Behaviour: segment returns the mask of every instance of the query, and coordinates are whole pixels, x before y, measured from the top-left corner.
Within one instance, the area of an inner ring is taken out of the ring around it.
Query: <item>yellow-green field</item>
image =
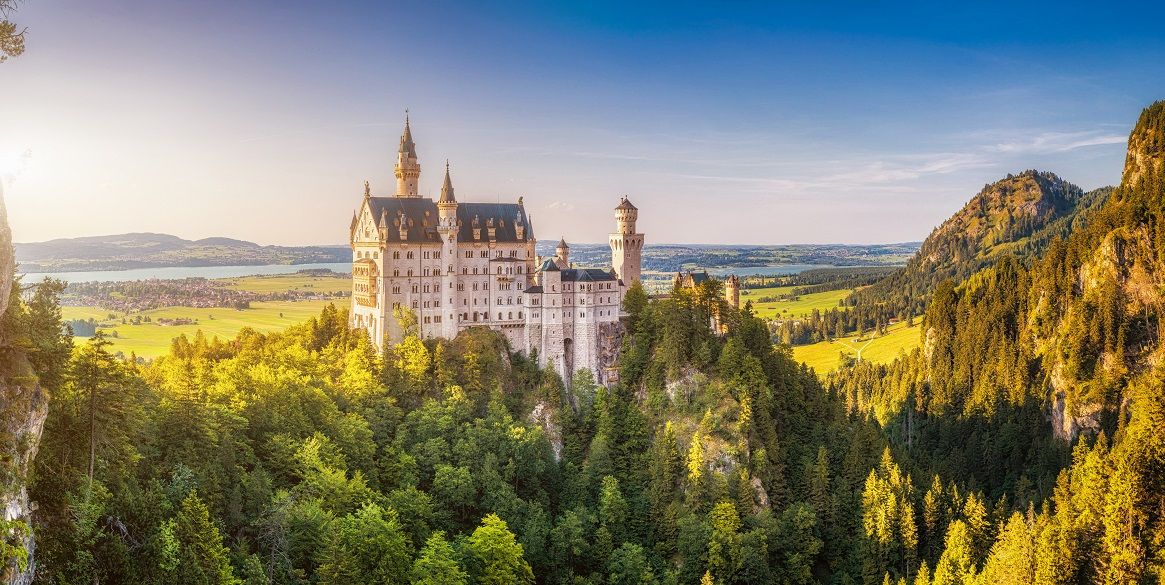
[[[788,318],[799,318],[808,316],[816,309],[822,312],[839,307],[839,302],[851,294],[854,289],[846,289],[801,295],[797,299],[768,302],[757,302],[759,298],[769,296],[775,297],[791,293],[797,287],[787,286],[750,289],[748,295],[741,295],[740,300],[742,305],[747,301],[752,300],[754,313],[761,318],[770,319],[783,317]]]
[[[842,353],[857,359],[860,351],[860,359],[877,363],[889,363],[902,353],[908,353],[920,345],[920,326],[916,318],[914,326],[908,327],[901,323],[890,326],[884,336],[876,337],[869,332],[859,340],[856,335],[832,341],[825,341],[814,344],[793,347],[794,358],[812,367],[821,375],[840,367]]]
[[[252,276],[226,279],[222,279],[228,289],[265,293],[285,291],[301,291],[331,294],[351,290],[351,279],[346,276],[313,276],[297,274]]]
[[[113,344],[111,349],[152,359],[168,352],[172,339],[184,334],[191,338],[199,329],[210,338],[231,339],[243,328],[250,327],[261,332],[279,331],[316,315],[331,301],[340,306],[347,306],[346,299],[333,300],[252,302],[250,309],[216,308],[166,307],[137,313],[124,314],[92,306],[61,308],[65,320],[81,320],[96,319]],[[315,276],[299,274],[284,274],[221,279],[227,288],[264,293],[287,291],[301,291],[330,294],[351,290],[351,282],[348,276]],[[197,323],[186,325],[160,325],[157,320],[162,319],[197,319]],[[131,320],[138,316],[149,316],[152,322],[133,325]],[[76,338],[75,343],[84,343],[87,338]],[[123,316],[128,324],[121,324]],[[111,312],[116,318],[109,319]]]

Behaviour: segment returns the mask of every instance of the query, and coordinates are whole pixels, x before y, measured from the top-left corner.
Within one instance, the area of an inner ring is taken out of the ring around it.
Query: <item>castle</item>
[[[616,231],[609,236],[612,269],[575,268],[570,261],[568,243],[560,241],[552,258],[536,256],[534,230],[521,197],[514,203],[460,202],[456,197],[447,163],[438,201],[417,193],[421,169],[407,116],[395,164],[396,189],[392,197],[372,196],[367,181],[359,209],[354,214],[350,225],[353,283],[350,317],[352,327],[365,329],[379,351],[404,336],[395,313],[408,308],[415,316],[420,337],[451,339],[468,327],[487,326],[502,333],[513,348],[537,355],[541,365],[552,365],[568,384],[577,369],[589,368],[602,384],[617,379],[615,364],[622,330],[619,317],[626,288],[639,281],[644,234],[635,232],[638,210],[625,196],[615,209]]]

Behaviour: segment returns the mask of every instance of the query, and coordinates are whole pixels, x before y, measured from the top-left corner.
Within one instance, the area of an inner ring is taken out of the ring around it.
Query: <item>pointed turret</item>
[[[447,159],[444,179],[440,193],[440,197],[437,203],[439,218],[439,227],[452,233],[456,230],[457,218],[456,220],[458,204],[456,200],[451,178],[449,164]]]
[[[419,197],[418,186],[421,168],[418,162],[415,145],[413,139],[408,115],[406,110],[406,121],[400,141],[395,168],[395,176],[397,181],[395,197]]]
[[[415,144],[412,137],[409,117],[406,110],[406,120],[400,143],[400,147],[397,153],[406,155],[409,157],[416,158],[417,156],[415,148]]]
[[[569,258],[569,247],[562,237],[556,248],[556,263],[560,269],[566,269],[570,267]]]
[[[440,197],[438,203],[456,203],[456,200],[451,182],[449,163],[447,159],[446,164],[446,170],[443,184],[440,193]]]

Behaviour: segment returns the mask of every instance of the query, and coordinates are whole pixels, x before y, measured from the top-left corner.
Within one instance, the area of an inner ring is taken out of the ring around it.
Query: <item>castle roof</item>
[[[559,271],[557,264],[553,258],[546,258],[538,268],[539,271]]]
[[[598,282],[615,281],[617,278],[613,271],[611,271],[595,268],[587,268],[573,269],[567,269],[562,271],[562,281],[567,282],[571,281],[580,282]]]
[[[621,203],[614,209],[619,210],[638,210],[629,200],[625,195],[621,201]]]
[[[491,220],[495,229],[495,242],[524,242],[533,240],[533,229],[522,205],[510,203],[471,203],[458,203],[457,214],[459,225],[457,239],[462,242],[489,241],[488,228]],[[385,216],[387,220],[387,241],[415,243],[438,242],[440,238],[436,230],[438,215],[437,204],[431,198],[415,197],[369,197],[368,202],[373,217]],[[526,225],[520,239],[514,226],[518,223]],[[474,240],[474,219],[480,231],[481,240]],[[405,237],[401,239],[400,228],[402,220],[406,226]]]
[[[676,278],[681,281],[687,286],[697,286],[712,279],[706,271],[694,272],[689,270],[686,272],[681,272],[677,273]]]
[[[560,242],[558,243],[556,248],[562,248],[569,249],[569,247],[566,242],[564,238],[560,238]]]

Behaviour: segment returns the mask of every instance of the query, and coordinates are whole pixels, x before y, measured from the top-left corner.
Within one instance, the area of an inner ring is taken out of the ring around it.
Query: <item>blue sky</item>
[[[1165,97],[1165,10],[1159,6],[1079,3],[945,6],[941,3],[572,3],[414,2],[354,3],[27,0],[14,19],[29,27],[28,54],[0,66],[5,103],[0,113],[0,167],[17,241],[135,231],[167,232],[186,237],[227,236],[278,244],[341,243],[366,178],[378,195],[392,192],[392,161],[405,108],[410,108],[422,167],[421,192],[437,193],[443,159],[450,158],[460,199],[509,201],[523,195],[539,238],[599,242],[612,227],[611,209],[625,193],[641,208],[641,227],[655,243],[864,243],[918,240],[993,179],[1029,168],[1051,170],[1087,189],[1119,181],[1126,134],[1143,106]]]

